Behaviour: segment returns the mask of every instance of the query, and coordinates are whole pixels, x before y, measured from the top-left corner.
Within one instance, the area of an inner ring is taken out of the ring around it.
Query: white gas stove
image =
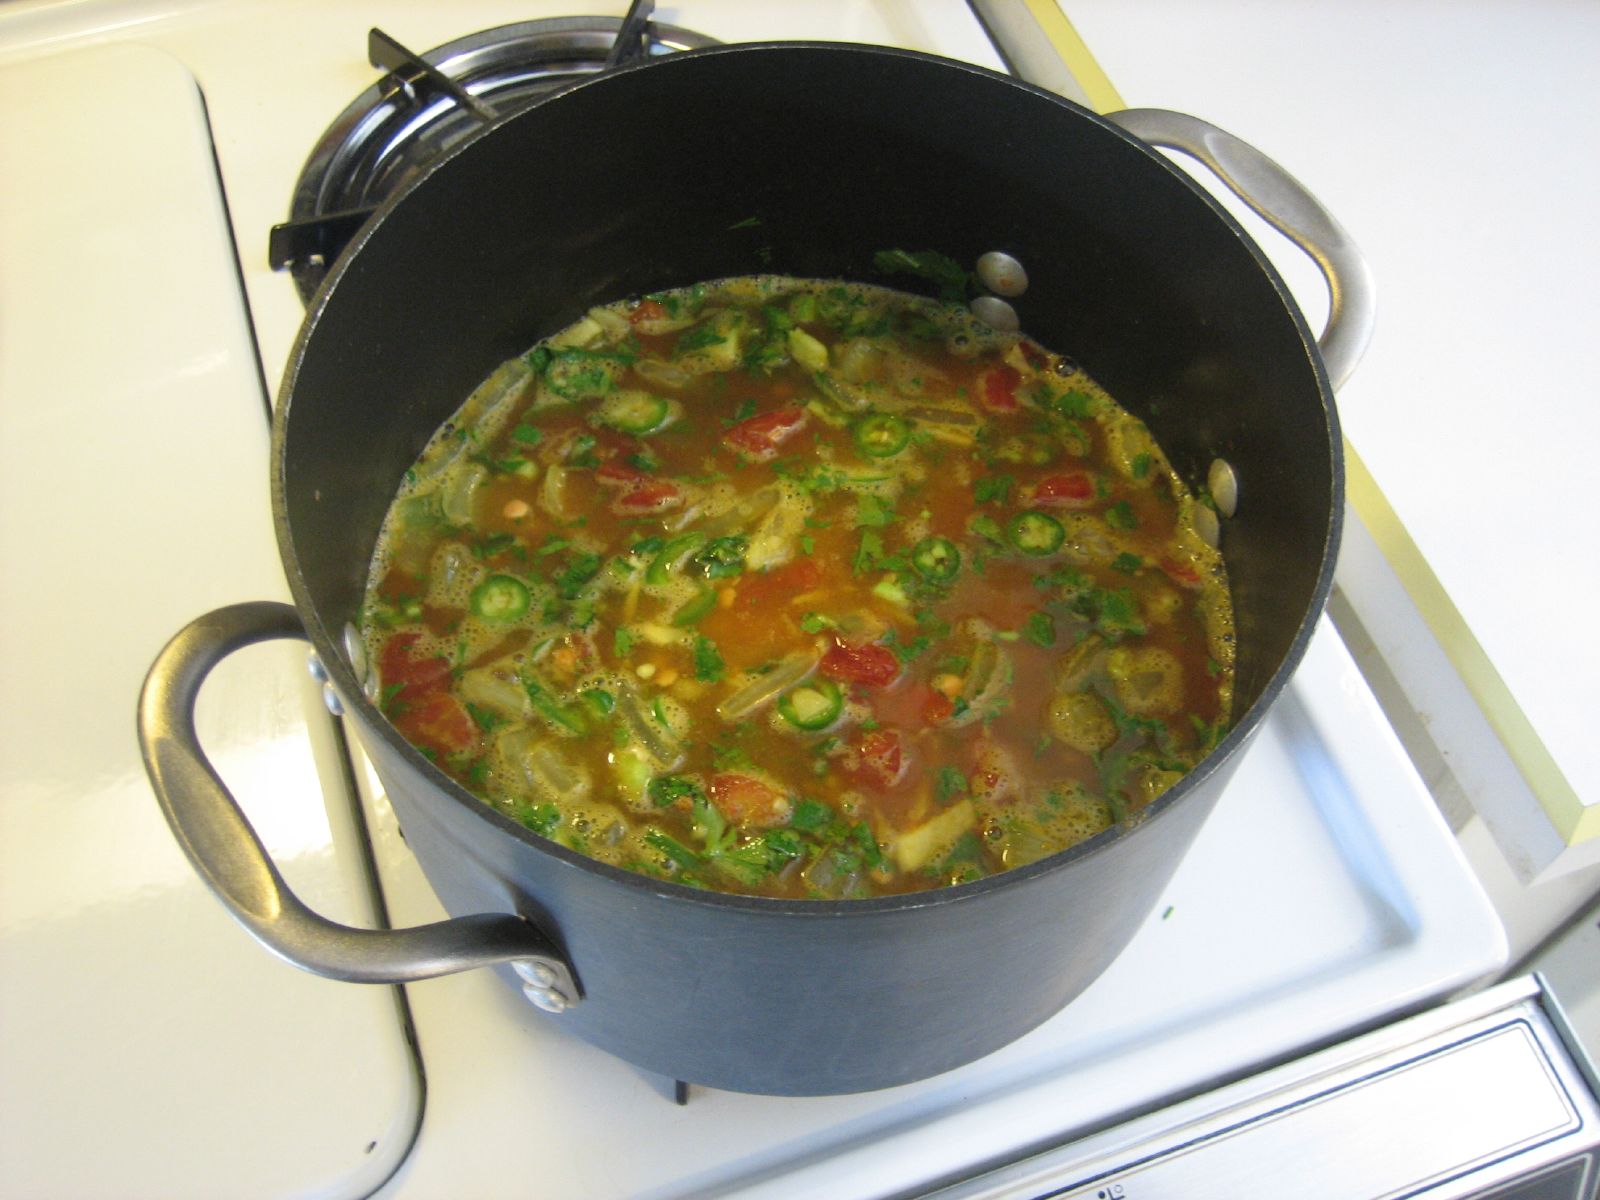
[[[1302,666],[1148,924],[1099,982],[1052,1021],[998,1054],[933,1080],[872,1094],[800,1101],[697,1090],[679,1107],[670,1087],[572,1038],[484,971],[389,990],[306,977],[264,954],[228,921],[177,852],[144,781],[131,731],[139,681],[161,643],[188,619],[226,601],[287,597],[272,536],[267,483],[267,408],[303,310],[292,279],[267,267],[268,229],[286,219],[300,167],[333,118],[382,75],[365,60],[372,25],[421,50],[497,25],[570,15],[571,0],[293,2],[24,1],[0,7],[0,523],[7,707],[0,752],[0,1180],[10,1196],[855,1197],[918,1195],[1051,1148],[1093,1143],[1103,1179],[1141,1142],[1130,1121],[1423,1010],[1495,974],[1507,955],[1499,923],[1332,626],[1322,623]],[[359,758],[352,764],[304,669],[305,649],[272,645],[237,655],[206,685],[201,732],[291,884],[318,911],[348,923],[420,924],[443,915]],[[658,7],[655,18],[721,41],[817,37],[904,46],[1005,68],[966,0],[817,0],[803,4],[692,0]],[[1066,1174],[1006,1195],[1052,1195],[1090,1173]],[[616,20],[623,5],[599,0],[582,7]]]

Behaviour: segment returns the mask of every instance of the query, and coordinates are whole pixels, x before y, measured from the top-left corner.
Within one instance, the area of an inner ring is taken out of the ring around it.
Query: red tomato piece
[[[900,673],[899,661],[890,649],[875,643],[851,644],[835,638],[834,645],[824,655],[819,665],[819,671],[824,677],[837,682],[845,682],[879,688],[892,682]]]
[[[764,462],[776,457],[782,444],[804,428],[808,420],[806,409],[797,406],[787,406],[743,420],[723,435],[723,442],[746,459],[757,462]]]
[[[665,306],[659,301],[652,299],[644,299],[639,302],[629,314],[629,320],[634,323],[650,320],[660,320],[665,318],[669,315]]]
[[[986,408],[998,412],[1012,412],[1018,409],[1016,389],[1021,380],[1020,372],[1008,365],[1002,364],[984,373],[981,380],[980,397]]]
[[[954,701],[944,693],[929,687],[924,700],[922,714],[925,721],[931,725],[941,724],[954,716]]]
[[[1034,505],[1049,507],[1085,507],[1095,502],[1096,490],[1093,476],[1088,471],[1075,471],[1069,473],[1051,476],[1039,481],[1034,487],[1032,497]]]
[[[725,772],[712,775],[708,781],[707,788],[710,800],[728,819],[739,825],[769,826],[787,822],[791,807],[784,794],[758,778],[742,774]]]
[[[626,491],[613,502],[612,509],[620,515],[630,516],[654,514],[681,507],[684,502],[684,495],[677,486],[667,481],[655,480],[646,480]]]
[[[604,463],[595,470],[595,480],[604,486],[618,488],[631,488],[644,483],[649,478],[645,473],[625,464],[613,460]]]
[[[409,740],[422,747],[449,753],[467,750],[476,744],[477,728],[461,702],[449,691],[432,691],[414,700],[407,699],[405,706],[395,718],[396,725]]]
[[[910,767],[910,756],[903,745],[899,731],[892,729],[879,729],[866,734],[847,757],[844,764],[846,772],[865,785],[882,790],[892,789],[906,779]]]
[[[421,635],[415,632],[395,634],[385,644],[379,663],[381,681],[385,689],[394,689],[392,699],[413,702],[424,693],[448,686],[451,678],[451,668],[447,659],[442,656],[423,658],[415,657],[412,652]]]
[[[1175,562],[1169,559],[1162,559],[1160,563],[1161,570],[1174,582],[1184,587],[1192,589],[1199,589],[1202,584],[1202,578],[1200,572],[1192,566]]]

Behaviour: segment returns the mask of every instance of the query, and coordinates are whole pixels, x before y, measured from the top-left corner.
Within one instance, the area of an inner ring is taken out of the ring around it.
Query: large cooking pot
[[[856,46],[788,44],[716,47],[597,77],[488,128],[387,204],[355,240],[311,306],[285,378],[274,425],[273,508],[295,606],[245,605],[199,618],[161,654],[141,699],[141,735],[150,776],[179,840],[218,895],[259,939],[296,965],[343,980],[395,983],[491,963],[570,1031],[642,1067],[680,1080],[768,1094],[821,1094],[878,1088],[943,1072],[1000,1047],[1056,1013],[1108,966],[1151,909],[1302,653],[1329,589],[1342,513],[1341,446],[1324,359],[1277,274],[1225,210],[1134,133],[1208,157],[1219,171],[1272,190],[1271,205],[1330,273],[1336,321],[1323,345],[1337,379],[1358,357],[1371,321],[1363,266],[1335,223],[1278,170],[1226,135],[1175,114],[1125,112],[1107,121],[1051,94],[985,70],[913,53]],[[1074,358],[1155,431],[1180,473],[1200,481],[1218,457],[1233,466],[1242,498],[1223,532],[1239,632],[1237,725],[1206,762],[1129,824],[1020,870],[934,893],[846,902],[799,902],[709,894],[604,866],[537,836],[471,797],[398,736],[365,693],[366,667],[351,631],[380,522],[402,474],[433,431],[494,366],[601,302],[716,277],[767,271],[883,282],[872,255],[883,248],[936,249],[969,264],[991,249],[1018,257],[1032,283],[1014,304],[1026,331]],[[200,681],[219,658],[252,640],[307,636],[385,786],[407,840],[453,920],[419,930],[362,932],[324,922],[290,895],[195,742],[191,712]]]

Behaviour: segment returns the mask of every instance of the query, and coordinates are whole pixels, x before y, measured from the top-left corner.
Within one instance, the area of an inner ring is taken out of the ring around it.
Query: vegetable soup
[[[497,370],[433,438],[406,477],[380,535],[362,620],[380,706],[404,736],[464,787],[540,835],[612,865],[697,887],[777,897],[849,898],[956,885],[1037,860],[1133,817],[1209,752],[1228,727],[1234,630],[1222,558],[1202,533],[1217,528],[1147,431],[1066,357],[977,322],[965,308],[871,286],[764,276],[730,279],[601,307]]]

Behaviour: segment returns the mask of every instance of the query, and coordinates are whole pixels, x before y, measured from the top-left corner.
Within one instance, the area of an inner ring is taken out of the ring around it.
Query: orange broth
[[[1145,428],[1072,363],[1022,336],[988,329],[962,308],[874,287],[766,276],[727,280],[603,307],[497,370],[429,444],[402,486],[379,538],[363,621],[378,701],[397,728],[455,780],[538,834],[616,866],[695,886],[774,897],[853,898],[961,884],[1059,851],[1136,814],[1209,752],[1228,726],[1234,633],[1223,561],[1204,536],[1201,508]]]

